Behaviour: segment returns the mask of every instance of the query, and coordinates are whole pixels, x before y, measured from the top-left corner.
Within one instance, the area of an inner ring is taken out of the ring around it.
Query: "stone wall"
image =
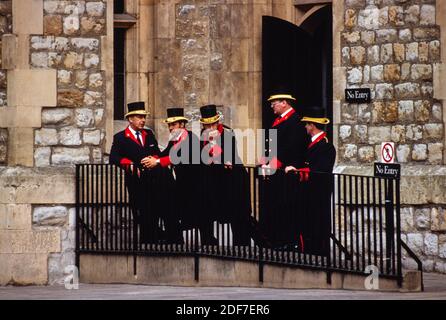
[[[412,163],[443,164],[444,136],[443,111],[442,101],[434,99],[433,86],[433,72],[434,64],[440,62],[440,29],[436,22],[436,10],[435,1],[418,1],[414,0],[396,1],[384,1],[349,0],[345,1],[344,30],[341,38],[342,52],[342,65],[346,67],[347,87],[352,88],[356,87],[371,88],[373,103],[360,105],[342,103],[341,112],[341,124],[339,128],[339,162],[344,163],[368,163],[380,159],[380,145],[382,141],[392,141],[396,143],[396,160],[400,163]]]
[[[25,0],[0,1],[0,29],[3,25],[5,15],[10,26],[8,30],[1,30],[2,69],[0,73],[0,101],[4,90],[8,103],[0,108],[0,165],[7,163],[8,167],[0,167],[0,261],[0,284],[52,284],[62,282],[67,265],[74,265],[75,225],[74,197],[75,185],[73,165],[77,163],[102,163],[105,148],[106,116],[106,77],[112,75],[113,70],[110,66],[110,33],[107,28],[112,15],[108,7],[110,0],[80,1]]]
[[[0,1],[0,38],[5,34],[11,33],[12,29],[12,5],[11,1]],[[0,108],[7,105],[6,93],[7,85],[7,72],[0,67]],[[0,129],[0,165],[6,164],[7,160],[7,143],[8,132],[4,129]],[[0,53],[2,47],[1,38],[0,40]],[[1,57],[0,59],[0,66],[1,64]]]
[[[338,172],[374,175],[370,163],[380,160],[380,147],[382,141],[394,141],[396,148],[396,161],[402,164],[401,197],[402,238],[421,259],[426,271],[446,272],[446,174],[444,165],[445,138],[444,103],[435,80],[435,71],[443,60],[444,45],[442,36],[445,17],[438,13],[445,9],[439,1],[427,0],[344,0],[343,17],[338,56],[343,69],[346,86],[350,88],[370,88],[372,93],[372,104],[347,104],[341,98],[337,126]],[[413,261],[404,254],[404,267],[417,268]]]
[[[105,104],[104,77],[100,64],[101,36],[105,34],[106,28],[106,4],[102,1],[59,1],[45,0],[44,5],[44,32],[42,36],[32,36],[30,40],[31,56],[30,55],[31,68],[57,69],[57,107],[42,108],[42,127],[36,130],[34,139],[35,145],[34,157],[36,166],[63,165],[71,165],[77,163],[102,163],[102,158],[105,132],[104,125],[104,108]]]

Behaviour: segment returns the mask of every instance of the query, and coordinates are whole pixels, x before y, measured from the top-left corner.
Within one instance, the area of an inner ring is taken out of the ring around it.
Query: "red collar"
[[[136,138],[129,128],[128,126],[125,130],[125,137],[132,139],[133,141],[139,145],[140,145]],[[145,145],[146,140],[146,136],[147,134],[145,130],[140,130],[143,143]]]
[[[295,112],[294,108],[293,110],[292,108],[286,115],[282,117],[282,116],[277,117],[274,122],[272,126],[273,127],[274,127],[285,121],[291,117]]]
[[[326,133],[324,131],[323,133],[308,145],[308,149],[309,149],[322,140],[326,137]]]
[[[174,140],[173,147],[175,149],[177,149],[180,144],[188,137],[188,131],[185,129],[183,129],[181,134],[179,138],[175,141]]]

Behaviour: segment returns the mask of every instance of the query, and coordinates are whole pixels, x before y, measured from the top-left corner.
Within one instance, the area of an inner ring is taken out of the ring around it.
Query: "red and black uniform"
[[[237,151],[235,135],[231,129],[219,124],[217,129],[218,133],[214,136],[210,135],[208,130],[203,130],[201,143],[202,167],[201,182],[200,184],[203,188],[200,198],[200,202],[205,210],[202,210],[202,221],[206,223],[211,223],[215,221],[222,223],[231,223],[234,245],[248,245],[251,234],[248,229],[251,213],[250,201],[249,176],[240,159]],[[227,162],[231,163],[231,167],[224,167]],[[219,237],[223,237],[220,233]]]
[[[297,210],[301,205],[304,200],[300,191],[301,186],[299,181],[284,172],[285,167],[290,166],[297,168],[303,168],[305,165],[305,155],[311,138],[306,134],[305,124],[301,122],[301,118],[294,109],[290,109],[284,116],[278,116],[270,128],[277,130],[277,154],[269,161],[270,167],[279,169],[274,174],[261,181],[260,186],[263,196],[261,200],[260,213],[260,226],[275,247],[281,247],[298,242],[299,238],[298,226],[301,218],[301,213]],[[268,151],[274,151],[270,141]]]
[[[301,117],[292,108],[286,115],[277,117],[270,128],[277,130],[277,154],[270,162],[270,166],[283,169],[287,166],[293,166],[297,168],[304,167],[305,155],[307,147],[310,142],[310,139],[305,130],[305,124],[300,121]],[[270,144],[268,150],[272,150],[271,146]]]
[[[200,227],[199,218],[200,203],[199,202],[201,189],[199,184],[195,182],[198,178],[200,174],[200,159],[197,151],[196,159],[193,158],[193,150],[199,150],[199,140],[192,132],[182,128],[179,136],[173,140],[170,140],[166,148],[161,152],[160,159],[161,166],[170,170],[175,178],[171,191],[172,197],[172,201],[168,201],[173,205],[173,211],[180,222],[180,229],[185,230],[196,227]]]
[[[329,239],[331,227],[331,196],[333,185],[333,180],[332,171],[335,163],[336,153],[334,146],[328,141],[324,132],[313,141],[308,147],[306,158],[306,163],[310,170],[310,176],[308,181],[304,183],[307,200],[302,231],[304,243],[303,252],[319,255],[328,255],[329,251]]]
[[[157,140],[151,130],[144,129],[140,131],[141,134],[139,142],[128,126],[126,129],[114,135],[113,143],[110,154],[110,163],[114,164],[126,169],[125,181],[129,196],[129,202],[132,208],[133,215],[140,227],[140,242],[145,243],[158,241],[162,236],[162,232],[159,226],[159,218],[165,215],[165,210],[162,206],[162,200],[163,192],[160,181],[164,179],[165,174],[160,169],[146,170],[142,170],[141,160],[148,156],[159,157],[160,153]],[[130,169],[130,165],[133,165],[133,170]]]

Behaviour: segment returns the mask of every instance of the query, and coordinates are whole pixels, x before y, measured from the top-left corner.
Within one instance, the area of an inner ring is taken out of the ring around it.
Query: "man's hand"
[[[287,166],[285,169],[285,173],[293,172],[297,172],[297,169],[295,167],[291,166]]]
[[[147,157],[146,157],[141,160],[141,164],[146,168],[151,169],[157,166],[158,164],[157,159],[151,156]]]

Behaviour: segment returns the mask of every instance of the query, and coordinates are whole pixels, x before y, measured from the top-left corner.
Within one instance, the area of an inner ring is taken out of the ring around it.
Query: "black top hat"
[[[143,102],[132,102],[127,105],[128,111],[125,115],[126,118],[131,115],[148,115],[148,112],[146,112],[145,107],[145,103]]]
[[[201,107],[200,110],[201,116],[200,123],[207,124],[211,124],[216,122],[222,117],[217,113],[216,106],[216,105],[211,104],[213,105],[206,105]]]
[[[306,122],[311,122],[315,123],[324,124],[324,125],[330,123],[329,119],[325,117],[325,110],[321,108],[317,107],[308,107],[310,108],[306,108],[304,112],[304,116],[301,120],[301,121]]]
[[[163,122],[168,124],[171,123],[178,121],[188,121],[188,119],[184,117],[184,110],[185,109],[176,107],[174,108],[168,108],[167,111],[167,119]]]

